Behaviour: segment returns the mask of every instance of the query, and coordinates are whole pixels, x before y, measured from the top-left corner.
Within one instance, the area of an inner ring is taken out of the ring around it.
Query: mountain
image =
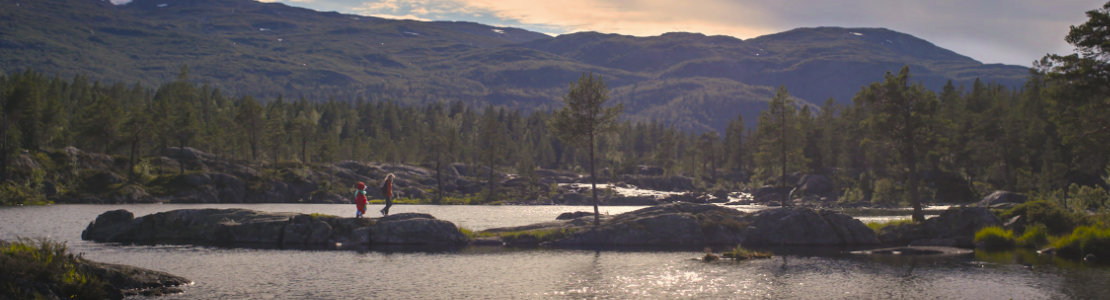
[[[63,76],[85,74],[95,80],[156,86],[177,78],[182,66],[188,66],[189,79],[217,87],[226,93],[262,98],[353,99],[387,100],[414,104],[441,101],[461,101],[474,105],[492,104],[527,110],[557,108],[569,84],[586,71],[602,75],[610,89],[612,99],[625,105],[625,118],[637,121],[656,120],[692,131],[719,130],[740,113],[751,126],[780,84],[804,104],[815,105],[829,98],[845,104],[864,85],[881,80],[884,73],[909,65],[914,79],[936,90],[948,80],[967,85],[975,79],[1018,87],[1028,74],[1026,66],[987,65],[909,35],[879,28],[802,28],[747,40],[690,33],[671,33],[650,37],[582,32],[554,37],[521,29],[462,22],[427,22],[384,19],[311,10],[248,0],[139,0],[117,6],[101,0],[0,0],[0,71],[6,74],[27,68]]]

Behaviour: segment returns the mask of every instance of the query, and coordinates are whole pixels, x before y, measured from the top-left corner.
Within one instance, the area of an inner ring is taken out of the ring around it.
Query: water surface
[[[146,204],[138,205],[65,205],[0,208],[0,238],[46,237],[67,242],[71,249],[95,261],[128,264],[177,274],[195,281],[183,294],[170,296],[163,299],[256,298],[306,298],[313,299],[358,298],[418,299],[467,298],[493,299],[512,298],[667,298],[846,299],[900,298],[947,299],[1097,299],[1110,294],[1110,271],[1104,268],[1034,259],[1025,254],[1010,253],[926,259],[855,256],[836,249],[803,250],[782,248],[773,259],[738,262],[705,263],[695,259],[703,254],[697,251],[610,251],[473,247],[441,252],[325,251],[266,249],[231,249],[177,245],[131,246],[92,243],[80,240],[80,231],[101,212],[121,208],[130,210],[138,216],[181,208],[246,208],[260,210],[353,215],[353,206],[329,204],[206,204],[172,205]],[[450,206],[396,205],[393,212],[424,212],[474,230],[551,221],[561,212],[593,210],[586,206]],[[601,207],[602,213],[617,214],[641,207]]]

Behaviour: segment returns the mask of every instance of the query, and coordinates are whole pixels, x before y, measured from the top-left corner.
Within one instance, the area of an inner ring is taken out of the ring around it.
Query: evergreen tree
[[[909,85],[909,67],[903,67],[897,75],[886,73],[884,82],[871,84],[856,95],[854,101],[868,114],[865,123],[876,138],[881,141],[893,145],[906,170],[908,197],[913,209],[913,221],[923,223],[924,217],[918,195],[918,167],[919,155],[928,152],[931,146],[928,139],[935,133],[929,125],[937,109],[938,103],[934,94],[925,90],[922,84]]]
[[[777,177],[782,195],[781,205],[787,205],[790,187],[786,176],[788,172],[802,170],[806,164],[806,160],[803,155],[804,143],[804,134],[801,130],[797,110],[785,87],[779,87],[775,95],[769,104],[769,108],[760,113],[755,138],[759,148],[755,155],[756,164],[761,167],[762,173],[758,175],[767,180]]]
[[[565,106],[556,112],[552,117],[550,125],[552,129],[562,140],[587,147],[589,152],[589,161],[591,180],[591,185],[595,216],[595,226],[599,225],[600,214],[598,209],[599,201],[597,197],[596,183],[597,179],[595,159],[595,149],[598,136],[613,129],[623,106],[619,104],[611,107],[604,107],[609,97],[607,88],[600,76],[596,77],[591,73],[581,75],[576,83],[571,84],[568,94],[563,99]]]

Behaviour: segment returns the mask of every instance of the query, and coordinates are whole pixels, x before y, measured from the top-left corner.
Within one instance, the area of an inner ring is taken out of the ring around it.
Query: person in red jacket
[[[356,218],[360,218],[364,215],[366,211],[367,199],[365,190],[366,186],[363,182],[358,182],[355,186],[357,190],[355,193],[356,213]]]
[[[393,181],[395,177],[394,174],[391,173],[386,175],[382,181],[380,186],[382,194],[385,199],[385,207],[380,211],[383,216],[388,216],[389,210],[393,203],[392,199],[393,195],[392,191]]]

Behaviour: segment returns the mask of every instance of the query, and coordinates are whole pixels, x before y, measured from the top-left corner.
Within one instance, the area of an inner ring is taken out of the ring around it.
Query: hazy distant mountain
[[[947,79],[966,85],[976,78],[1013,86],[1023,83],[1027,67],[984,64],[909,35],[883,29],[857,28],[803,28],[747,40],[690,33],[670,33],[650,38],[585,32],[553,37],[520,29],[461,22],[426,22],[393,20],[325,12],[246,0],[138,0],[118,7],[101,0],[0,0],[0,71],[8,73],[29,68],[51,75],[71,76],[82,73],[95,80],[156,85],[176,78],[182,65],[188,65],[191,79],[217,87],[225,92],[268,99],[282,94],[285,98],[390,100],[403,102],[460,101],[480,105],[488,103],[522,109],[546,109],[557,105],[569,84],[583,72],[602,73],[614,99],[625,104],[629,120],[655,119],[689,130],[719,129],[741,112],[750,124],[779,85],[785,85],[794,97],[818,104],[831,97],[844,104],[864,85],[882,79],[883,74],[909,64],[914,78],[937,90]]]

